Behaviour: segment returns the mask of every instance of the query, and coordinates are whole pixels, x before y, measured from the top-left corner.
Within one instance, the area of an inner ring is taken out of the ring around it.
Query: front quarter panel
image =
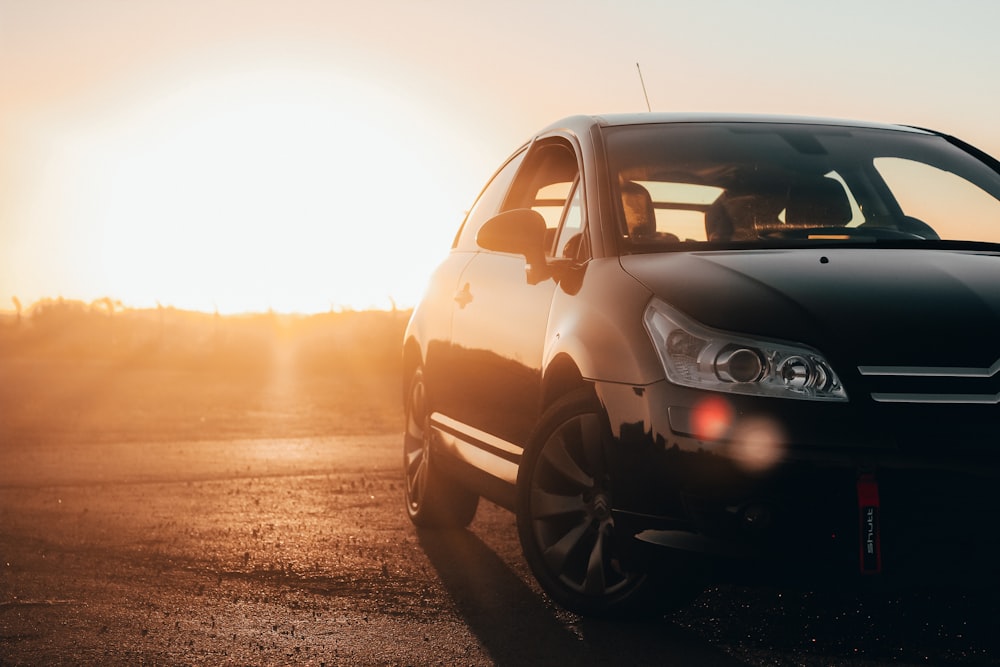
[[[556,360],[564,357],[569,358],[587,381],[645,385],[663,378],[663,370],[643,325],[643,313],[652,293],[623,270],[617,258],[592,260],[574,274],[563,278],[554,297],[548,327],[543,368],[549,369]]]

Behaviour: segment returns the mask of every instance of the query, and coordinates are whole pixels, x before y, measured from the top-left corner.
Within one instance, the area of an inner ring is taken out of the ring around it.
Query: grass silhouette
[[[0,441],[15,445],[43,441],[142,441],[165,438],[183,440],[255,437],[297,437],[330,434],[385,432],[401,429],[400,348],[409,311],[344,311],[305,316],[267,314],[224,316],[166,308],[124,309],[107,298],[90,304],[62,299],[37,302],[23,315],[0,318]]]

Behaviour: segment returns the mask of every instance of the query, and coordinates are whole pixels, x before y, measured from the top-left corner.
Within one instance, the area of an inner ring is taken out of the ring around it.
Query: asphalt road
[[[521,560],[512,515],[484,502],[469,531],[416,531],[402,510],[399,436],[391,434],[357,436],[74,444],[71,440],[0,449],[0,664],[23,664],[604,665],[788,665],[995,664],[1000,661],[999,608],[988,596],[890,596],[863,599],[801,591],[725,587],[711,589],[688,610],[642,623],[586,620],[556,608],[541,594]]]

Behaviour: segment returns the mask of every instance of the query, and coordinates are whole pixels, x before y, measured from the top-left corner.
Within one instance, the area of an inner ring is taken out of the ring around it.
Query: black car
[[[418,527],[465,526],[472,520],[481,496],[514,511],[524,555],[541,586],[557,603],[581,613],[617,613],[684,601],[715,575],[801,573],[829,581],[932,581],[956,574],[987,575],[1000,540],[1000,502],[995,488],[1000,465],[1000,162],[952,136],[911,127],[803,118],[683,114],[640,114],[565,118],[540,132],[507,159],[480,194],[412,317],[404,341],[406,429],[404,444],[407,511]]]

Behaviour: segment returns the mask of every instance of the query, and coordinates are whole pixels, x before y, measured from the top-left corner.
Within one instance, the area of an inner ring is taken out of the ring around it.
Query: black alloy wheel
[[[519,536],[526,559],[543,589],[559,604],[578,613],[592,615],[620,615],[649,611],[651,582],[645,572],[630,569],[621,561],[615,542],[615,523],[612,512],[614,497],[605,459],[605,447],[612,437],[601,409],[591,390],[573,392],[554,404],[543,417],[519,469],[517,519]]]

